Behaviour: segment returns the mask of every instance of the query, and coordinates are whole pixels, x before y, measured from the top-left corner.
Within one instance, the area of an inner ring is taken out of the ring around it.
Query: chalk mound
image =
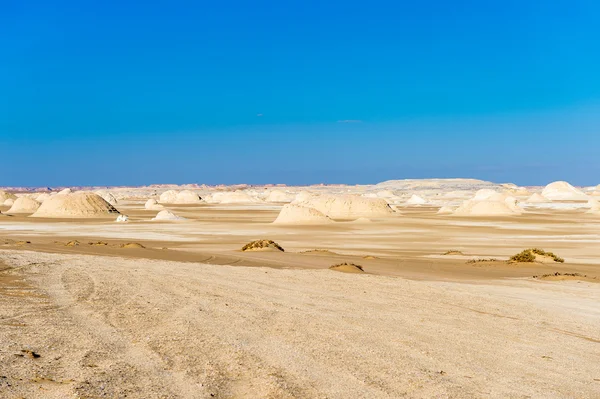
[[[438,210],[437,214],[450,214],[454,213],[454,208],[450,206],[443,206]]]
[[[61,218],[93,218],[110,217],[120,212],[97,194],[89,192],[78,192],[76,193],[55,195],[45,201],[31,217]]]
[[[406,204],[411,205],[422,205],[427,203],[427,201],[421,197],[417,195],[412,195],[410,199],[406,202]]]
[[[333,221],[321,212],[315,209],[293,204],[285,204],[283,207],[275,221],[272,223],[279,224],[288,224],[292,225],[309,224],[323,224],[330,223]]]
[[[5,191],[0,190],[0,204],[3,204],[6,200],[10,199],[14,200],[13,201],[17,199],[17,196],[13,194],[9,193]]]
[[[563,181],[558,181],[550,184],[546,186],[542,192],[542,196],[547,199],[554,200],[563,200],[567,201],[570,200],[574,201],[579,200],[587,200],[587,195],[582,191],[574,187],[567,182]]]
[[[194,192],[189,190],[185,190],[178,192],[174,190],[170,190],[163,192],[160,196],[159,202],[163,204],[197,204],[202,202],[202,198],[198,194]]]
[[[160,195],[159,200],[160,203],[167,203],[167,204],[171,203],[175,203],[177,196],[177,191],[173,190],[167,190]]]
[[[119,215],[116,220],[116,222],[122,223],[124,222],[128,222],[129,218],[127,215]]]
[[[548,202],[548,200],[538,193],[535,193],[529,197],[526,201],[528,203],[543,203]]]
[[[46,200],[52,196],[48,193],[42,193],[38,195],[34,198],[34,199],[41,204],[42,203]]]
[[[474,198],[463,202],[463,204],[454,211],[454,215],[465,216],[504,216],[517,215],[522,212],[517,204],[517,201],[514,197],[495,192],[494,194],[490,195],[478,195],[476,194]]]
[[[589,208],[590,209],[586,212],[588,213],[595,214],[600,214],[600,203],[599,201],[594,199],[590,199],[587,204]]]
[[[351,263],[342,263],[340,264],[334,265],[329,267],[330,270],[347,273],[356,273],[360,274],[365,273],[363,268],[362,266]]]
[[[280,245],[275,242],[271,240],[266,240],[256,240],[249,243],[242,247],[242,251],[279,251],[284,252],[284,249]]]
[[[386,217],[394,215],[394,211],[389,205],[386,200],[379,198],[370,198],[358,196],[346,195],[337,196],[331,195],[322,195],[324,196],[310,197],[305,201],[297,204],[315,209],[329,217],[335,219],[356,219],[362,217]]]
[[[472,199],[474,201],[483,201],[495,196],[500,193],[497,192],[497,191],[489,189],[481,189],[477,191]]]
[[[279,190],[274,190],[270,192],[269,192],[265,199],[266,202],[277,203],[288,203],[292,202],[295,198],[295,195]]]
[[[112,205],[117,205],[118,201],[117,199],[112,193],[104,191],[97,191],[96,194],[100,195],[103,199]]]
[[[10,198],[9,198],[4,201],[3,206],[12,207],[15,201],[14,199]]]
[[[35,200],[28,197],[18,197],[14,202],[10,209],[6,212],[9,214],[32,214],[37,211],[41,204]]]
[[[200,203],[202,202],[202,198],[196,193],[192,191],[188,190],[183,190],[177,194],[175,203],[180,204],[195,204]]]
[[[66,188],[62,190],[55,194],[59,195],[63,195],[70,194],[72,193],[72,190],[69,188]]]
[[[160,210],[164,209],[164,206],[159,204],[155,199],[149,199],[145,204],[145,206],[144,206],[146,210]]]
[[[292,202],[297,203],[301,203],[307,201],[315,196],[311,193],[307,191],[300,191],[296,196],[294,201]]]
[[[161,210],[155,217],[150,220],[155,221],[177,221],[186,220],[185,218],[178,216],[175,214],[168,210]]]

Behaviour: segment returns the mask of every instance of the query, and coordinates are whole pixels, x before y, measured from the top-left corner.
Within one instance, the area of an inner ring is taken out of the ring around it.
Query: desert
[[[43,194],[33,189],[3,188],[0,195],[13,203],[0,206],[0,341],[1,387],[4,397],[51,398],[79,397],[178,398],[209,398],[268,397],[277,398],[414,397],[596,397],[600,389],[600,255],[596,193],[589,187],[573,187],[567,183],[522,187],[470,179],[392,180],[372,185],[212,187],[208,186],[96,187],[59,187]]]
[[[0,1],[0,399],[600,399],[600,51],[600,1],[131,1],[25,1]]]

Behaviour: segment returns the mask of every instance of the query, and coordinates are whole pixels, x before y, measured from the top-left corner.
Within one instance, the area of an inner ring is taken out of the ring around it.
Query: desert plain
[[[0,398],[595,398],[600,397],[600,202],[600,187],[575,187],[563,181],[532,188],[471,179],[392,180],[373,185],[265,186],[212,186],[80,187],[44,189],[3,188],[0,195]]]

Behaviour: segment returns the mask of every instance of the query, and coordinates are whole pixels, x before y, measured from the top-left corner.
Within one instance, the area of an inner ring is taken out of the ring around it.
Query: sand
[[[366,217],[319,224],[273,224],[285,207],[284,203],[261,202],[226,204],[170,204],[169,211],[186,219],[184,223],[151,222],[157,211],[144,209],[145,201],[170,188],[177,192],[188,189],[204,197],[239,189],[252,198],[264,198],[272,187],[234,188],[168,187],[110,188],[130,222],[116,224],[113,219],[31,218],[22,213],[0,218],[0,345],[0,397],[53,398],[78,397],[177,398],[298,398],[563,397],[594,398],[600,383],[600,283],[600,218],[587,213],[590,207],[526,208],[517,216],[459,216],[436,213],[440,206],[454,207],[485,189],[507,198],[500,185],[470,180],[391,181],[381,186],[321,186],[281,188],[291,196],[348,198],[389,190],[403,200],[413,194],[425,197],[432,206],[402,208],[402,216]],[[565,263],[545,262],[510,264],[505,260],[526,248],[543,248],[565,258]],[[241,251],[242,246],[257,238],[275,241],[286,250]],[[360,265],[365,272],[350,268],[329,269],[342,263]],[[492,258],[499,261],[473,262],[469,260]]]
[[[514,197],[499,193],[489,192],[486,190],[480,190],[472,199],[466,201],[454,211],[454,215],[465,216],[504,216],[517,215],[521,213],[521,209],[517,206],[517,202]]]
[[[277,224],[292,225],[332,223],[331,219],[316,209],[293,204],[285,204],[276,219],[273,223]]]
[[[15,200],[11,207],[7,212],[9,214],[15,214],[19,213],[32,214],[37,211],[41,204],[35,200],[28,197],[20,197]]]
[[[160,204],[154,199],[148,199],[148,201],[144,204],[144,208],[148,210],[160,210],[164,209],[164,206]]]
[[[12,199],[13,201],[17,199],[17,196],[11,193],[1,190],[0,191],[0,204],[4,204],[6,201],[7,200]]]
[[[598,285],[589,283],[556,286],[549,282],[507,282],[497,286],[407,280],[381,276],[338,273],[327,270],[277,270],[156,261],[145,263],[119,258],[106,263],[102,257],[54,255],[25,252],[0,253],[3,263],[16,268],[5,282],[0,296],[3,390],[10,397],[46,398],[55,397],[201,398],[262,397],[282,398],[349,397],[380,398],[483,397],[593,397],[598,393],[600,315]],[[37,353],[39,358],[17,356],[25,349]]]
[[[376,198],[370,198],[348,195],[321,195],[323,196],[311,197],[303,201],[296,204],[315,209],[333,219],[356,219],[362,217],[388,217],[392,216],[394,212],[384,199]]]

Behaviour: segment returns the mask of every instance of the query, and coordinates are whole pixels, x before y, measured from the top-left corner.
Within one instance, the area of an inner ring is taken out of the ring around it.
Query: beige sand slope
[[[514,197],[505,194],[488,192],[478,192],[473,199],[465,201],[461,206],[454,211],[454,215],[465,216],[502,216],[519,215],[521,212]]]
[[[277,218],[274,222],[276,224],[292,225],[297,224],[321,224],[332,223],[331,219],[316,209],[293,204],[285,204],[281,210]]]
[[[148,199],[144,206],[145,209],[150,210],[160,210],[164,209],[164,206],[160,204],[154,199]]]
[[[310,197],[304,201],[296,203],[305,207],[314,208],[327,216],[334,219],[354,219],[362,217],[387,217],[392,216],[394,212],[385,200],[380,198],[372,198],[350,195],[321,195],[323,196]]]
[[[41,204],[35,200],[28,197],[18,197],[14,202],[10,209],[6,212],[9,214],[15,214],[20,213],[31,214],[37,211]]]
[[[119,213],[119,211],[97,194],[89,192],[76,192],[76,193],[56,195],[46,200],[31,217],[59,218],[90,218],[113,217]]]
[[[337,273],[329,270],[281,270],[156,261],[148,262],[102,257],[16,252],[0,252],[0,260],[16,268],[4,286],[22,294],[17,302],[9,295],[0,295],[0,355],[2,392],[6,397],[47,398],[89,397],[130,398],[374,398],[597,398],[599,372],[600,312],[598,286],[587,282],[506,281],[496,285],[417,281],[366,274]],[[31,350],[41,357],[32,360]]]
[[[549,200],[545,198],[540,194],[538,193],[534,193],[525,201],[528,203],[541,203],[548,202]]]
[[[14,200],[13,201],[17,199],[17,196],[14,195],[5,191],[0,190],[0,204],[3,204],[6,200],[10,199]]]

